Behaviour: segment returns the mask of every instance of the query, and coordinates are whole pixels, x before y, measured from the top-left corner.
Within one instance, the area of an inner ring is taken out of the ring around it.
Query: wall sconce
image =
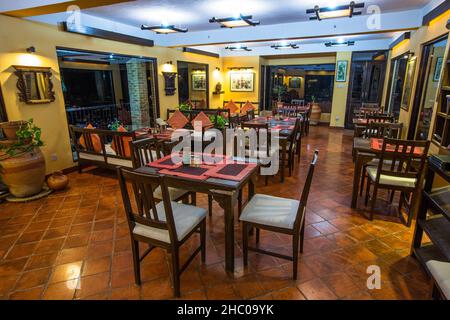
[[[31,47],[26,48],[26,52],[30,54],[32,54],[36,52],[36,48],[33,46],[29,46]]]
[[[219,72],[220,72],[221,69],[218,67],[216,67],[215,70]]]

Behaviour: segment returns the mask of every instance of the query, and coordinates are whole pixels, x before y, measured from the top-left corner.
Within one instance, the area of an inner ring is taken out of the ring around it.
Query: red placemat
[[[292,125],[277,125],[271,128],[273,130],[293,130],[294,128],[294,126]]]
[[[164,169],[175,169],[181,166],[182,164],[181,159],[182,159],[180,154],[179,156],[180,160],[179,162],[175,162],[173,158],[174,158],[175,154],[171,154],[160,159],[147,164],[147,166]]]
[[[210,166],[206,166],[202,165],[197,167],[190,166],[186,166],[182,165],[184,166],[179,166],[178,168],[170,170],[166,169],[160,170],[159,173],[169,175],[173,175],[186,178],[200,180],[206,180],[209,176],[205,174],[214,167]]]
[[[371,138],[371,149],[379,151],[381,151],[383,146],[383,139]],[[424,150],[423,149],[422,147],[415,147],[414,150],[414,154],[417,155],[422,155]],[[386,151],[390,152],[394,152],[395,151],[395,147],[392,145],[387,145],[386,147]],[[408,147],[406,152],[410,152],[411,148],[412,147]],[[399,148],[398,152],[402,152],[402,148],[403,147]]]
[[[245,178],[252,170],[257,165],[252,163],[238,162],[223,164],[215,166],[205,174],[211,177],[229,180],[239,181]]]

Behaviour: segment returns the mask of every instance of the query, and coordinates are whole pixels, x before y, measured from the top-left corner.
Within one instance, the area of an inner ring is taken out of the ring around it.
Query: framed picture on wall
[[[402,94],[401,107],[403,109],[407,111],[409,110],[409,107],[411,99],[413,82],[415,72],[416,62],[416,57],[411,57],[413,58],[409,59],[407,64],[406,71],[405,80]]]
[[[230,79],[230,91],[243,92],[253,92],[254,90],[254,73],[252,72],[231,72],[229,73]]]
[[[336,70],[336,82],[346,82],[348,62],[347,60],[339,60],[337,61]]]
[[[433,79],[434,82],[438,82],[440,79],[441,71],[442,69],[443,57],[438,57],[436,61],[435,68],[434,72]]]
[[[289,88],[299,89],[301,86],[301,82],[299,77],[291,77],[289,80]]]
[[[192,75],[192,90],[195,91],[206,91],[206,74],[202,73],[195,73],[193,74]]]

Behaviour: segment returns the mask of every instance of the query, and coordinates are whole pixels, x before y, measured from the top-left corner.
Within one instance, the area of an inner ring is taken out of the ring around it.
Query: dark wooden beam
[[[389,45],[389,49],[391,49],[395,47],[397,45],[403,41],[411,38],[411,32],[405,32],[395,40]]]
[[[432,20],[443,14],[447,11],[450,10],[450,1],[446,0],[424,16],[422,22],[422,26],[429,25],[429,24]]]
[[[214,53],[197,49],[185,47],[183,47],[183,52],[187,52],[202,55],[212,57],[219,58],[219,54]]]
[[[68,9],[69,6],[77,6],[81,9],[87,9],[97,7],[112,5],[120,3],[135,1],[136,0],[71,0],[63,2],[29,8],[10,11],[1,13],[10,16],[18,17],[22,18],[64,12]]]
[[[127,43],[138,45],[153,47],[154,45],[153,40],[146,39],[127,35],[119,33],[109,31],[101,29],[73,24],[69,24],[63,21],[60,25],[61,25],[62,29],[67,32],[80,34],[93,37],[110,40]]]

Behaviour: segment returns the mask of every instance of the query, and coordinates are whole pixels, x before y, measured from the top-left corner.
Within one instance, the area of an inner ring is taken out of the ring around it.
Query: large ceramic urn
[[[41,192],[43,184],[45,180],[45,160],[41,151],[37,146],[29,151],[18,154],[14,156],[4,157],[0,161],[0,173],[3,183],[9,188],[9,192],[15,197],[22,198],[31,196]]]
[[[314,102],[314,104],[313,102],[311,108],[310,124],[313,125],[318,125],[320,121],[321,115],[321,109],[319,104]]]

